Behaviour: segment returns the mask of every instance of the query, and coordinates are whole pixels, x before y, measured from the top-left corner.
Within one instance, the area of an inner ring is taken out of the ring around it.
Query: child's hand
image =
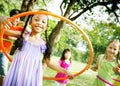
[[[117,66],[113,68],[114,72],[118,74],[120,74],[120,67]]]
[[[8,23],[8,17],[4,16],[0,16],[0,29],[5,28],[3,27],[8,28],[9,28],[9,26],[5,24]],[[9,23],[10,25],[12,24],[10,23]]]
[[[95,66],[90,68],[92,69],[90,70],[97,71],[98,68]]]
[[[67,74],[70,78],[71,79],[75,78],[74,77],[74,75],[72,73],[68,72]]]
[[[0,26],[1,24],[5,25],[7,23],[8,19],[8,17],[2,16],[0,16]]]

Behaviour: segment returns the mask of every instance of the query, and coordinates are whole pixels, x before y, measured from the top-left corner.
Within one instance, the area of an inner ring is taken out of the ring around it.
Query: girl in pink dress
[[[16,54],[15,54],[9,70],[5,79],[3,86],[42,86],[43,76],[42,57],[43,55],[41,54],[44,54],[44,61],[46,62],[47,66],[53,69],[64,73],[72,77],[74,76],[69,72],[62,68],[55,65],[50,62],[50,55],[47,55],[46,50],[47,52],[47,48],[48,49],[45,41],[41,38],[40,34],[46,30],[47,26],[48,16],[43,14],[37,14],[33,15],[30,21],[30,23],[32,30],[30,35],[26,40],[26,37],[23,41],[23,45],[20,51],[19,49]]]
[[[68,49],[64,49],[63,54],[62,52],[62,56],[59,62],[59,65],[63,68],[68,71],[70,67],[71,63],[71,51]],[[68,79],[64,79],[66,80],[56,80],[55,82],[55,86],[66,86],[68,82]],[[58,72],[55,77],[58,78],[63,78],[67,77],[67,75],[61,72]]]

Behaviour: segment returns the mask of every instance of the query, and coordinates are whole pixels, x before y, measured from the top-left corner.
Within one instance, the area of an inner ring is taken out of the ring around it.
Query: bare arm
[[[72,74],[68,71],[58,65],[54,64],[50,62],[50,59],[46,59],[45,61],[48,67],[50,67],[50,68],[59,72],[60,72],[64,73],[72,78],[74,77],[73,74]]]
[[[16,31],[8,29],[6,29],[4,33],[5,34],[9,36],[17,37],[22,33],[20,31]]]
[[[0,30],[3,28],[5,28],[5,26],[8,20],[8,17],[4,16],[0,16]]]
[[[118,74],[120,74],[120,67],[118,66],[117,66],[113,68],[113,71]]]
[[[94,71],[97,71],[98,70],[98,66],[100,58],[99,55],[96,62],[96,65],[93,67],[90,68]]]
[[[11,28],[5,23],[8,23],[8,17],[4,16],[0,16],[0,30],[4,28],[6,28],[4,34],[8,35],[9,36],[18,37],[19,36],[21,32],[19,31],[10,30],[9,28]],[[9,24],[11,25],[10,22]]]

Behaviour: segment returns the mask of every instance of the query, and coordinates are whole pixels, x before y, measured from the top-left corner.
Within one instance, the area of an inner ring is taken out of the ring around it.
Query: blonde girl
[[[96,79],[93,85],[94,86],[111,86],[109,85],[113,86],[111,85],[113,81],[113,79],[112,78],[116,76],[115,71],[114,73],[113,68],[117,65],[116,58],[117,53],[118,55],[119,47],[119,41],[118,40],[114,40],[110,42],[106,48],[106,53],[98,56],[98,60],[96,66],[91,69],[95,71],[98,70],[98,74]]]

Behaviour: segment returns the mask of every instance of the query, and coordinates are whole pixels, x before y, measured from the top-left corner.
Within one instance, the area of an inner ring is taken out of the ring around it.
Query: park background
[[[1,0],[0,3],[0,16],[9,16],[9,13],[11,9],[19,9],[23,12],[39,9],[46,9],[51,12],[65,17],[69,19],[76,24],[86,33],[90,40],[92,44],[94,52],[94,58],[92,64],[93,65],[95,65],[96,61],[98,55],[101,54],[105,52],[105,48],[108,42],[116,38],[120,40],[120,15],[119,17],[120,11],[120,0],[9,0]],[[74,73],[78,72],[85,67],[89,60],[90,56],[88,44],[87,42],[81,33],[69,24],[59,19],[58,19],[51,16],[49,18],[48,33],[48,37],[49,41],[52,46],[52,56],[53,62],[54,62],[58,61],[61,56],[62,52],[65,48],[69,48],[72,52],[72,58],[73,64],[71,68],[71,71],[76,72]],[[97,72],[94,72],[89,69],[82,74],[78,76],[74,79],[69,82],[68,86],[91,86],[94,81]],[[50,70],[51,69],[46,69],[44,74],[50,76],[54,77],[56,71]],[[51,81],[44,80],[44,86],[53,86],[54,82],[53,80]],[[44,34],[43,32],[43,36],[44,38]],[[25,21],[25,19],[22,20]]]

